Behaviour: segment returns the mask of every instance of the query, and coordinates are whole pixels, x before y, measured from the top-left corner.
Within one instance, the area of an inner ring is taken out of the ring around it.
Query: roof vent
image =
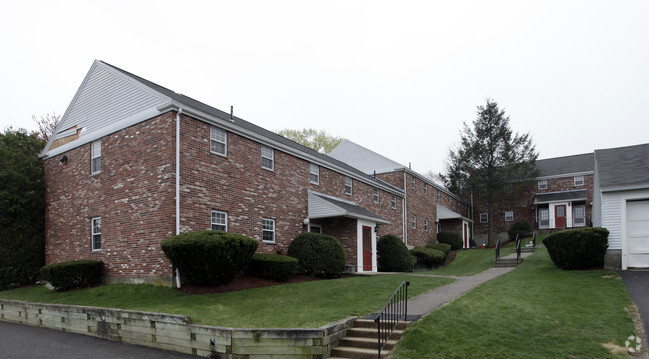
[[[233,115],[233,107],[231,104],[230,115],[229,120],[232,122],[234,122]]]

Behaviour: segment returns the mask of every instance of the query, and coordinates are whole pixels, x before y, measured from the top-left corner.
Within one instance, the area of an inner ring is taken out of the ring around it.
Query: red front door
[[[372,271],[372,231],[371,227],[363,226],[362,229],[363,253],[363,271]]]
[[[566,205],[557,205],[559,206],[555,206],[555,228],[562,228],[566,226]]]

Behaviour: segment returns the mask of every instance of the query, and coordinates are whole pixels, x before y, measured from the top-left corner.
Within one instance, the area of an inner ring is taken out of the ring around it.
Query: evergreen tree
[[[442,175],[447,188],[455,193],[469,195],[468,191],[477,200],[486,202],[488,210],[488,244],[493,245],[493,214],[494,204],[505,196],[508,191],[504,188],[522,187],[526,181],[534,178],[539,175],[535,165],[538,155],[529,133],[520,135],[511,131],[509,120],[504,111],[499,109],[495,101],[488,99],[485,106],[478,106],[477,117],[473,122],[471,128],[465,121],[458,148],[449,150],[449,159],[446,164],[446,173]]]
[[[10,128],[0,135],[0,290],[10,286],[35,281],[39,268],[44,265],[44,215],[45,201],[44,168],[43,161],[37,157],[44,147],[45,142],[39,139],[35,133],[29,134],[22,130],[15,131]]]

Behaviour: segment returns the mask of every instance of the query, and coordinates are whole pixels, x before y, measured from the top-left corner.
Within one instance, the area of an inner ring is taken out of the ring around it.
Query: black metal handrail
[[[495,247],[495,261],[497,264],[499,257],[500,259],[500,240],[498,240]]]
[[[374,321],[377,325],[378,333],[378,358],[381,359],[381,351],[387,342],[390,336],[398,324],[399,320],[407,320],[407,289],[410,284],[408,281],[404,281],[395,291],[382,309],[378,314]]]
[[[533,239],[532,241],[533,245],[532,247],[534,251],[536,248],[536,233],[537,232],[533,233]]]
[[[521,259],[521,241],[518,237],[518,233],[517,235],[516,242],[516,248],[517,260],[517,264],[520,263]]]

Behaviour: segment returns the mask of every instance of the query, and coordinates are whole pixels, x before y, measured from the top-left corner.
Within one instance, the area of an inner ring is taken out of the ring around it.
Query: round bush
[[[440,250],[423,247],[416,247],[409,251],[416,259],[416,263],[417,267],[422,267],[431,268],[439,266],[443,264],[446,258],[445,254]]]
[[[599,268],[603,267],[606,251],[608,247],[608,239],[609,231],[604,228],[599,228],[588,228],[565,230],[560,232],[556,232],[548,236],[543,240],[543,244],[547,247],[548,254],[556,267],[567,270],[582,269]]]
[[[459,250],[463,248],[463,244],[461,236],[457,233],[449,231],[442,231],[437,234],[437,239],[439,243],[445,243],[451,245],[451,250]]]
[[[334,278],[339,277],[344,273],[346,264],[346,256],[343,248],[339,240],[333,236],[316,233],[305,232],[299,235],[291,242],[288,248],[287,254],[292,257],[298,259],[298,268],[310,276],[321,275]]]
[[[381,237],[377,242],[377,252],[378,256],[377,260],[378,264],[378,270],[384,272],[412,272],[414,267],[413,259],[406,246],[400,238],[392,234],[388,234]]]
[[[161,245],[165,254],[178,269],[183,277],[191,284],[206,285],[217,285],[231,282],[236,276],[250,261],[258,246],[258,241],[242,235],[218,231],[199,231],[186,233],[171,237],[163,241]]]
[[[40,269],[41,277],[58,290],[64,290],[74,288],[86,287],[91,285],[100,283],[102,279],[104,266],[102,261],[88,260],[77,260],[57,263],[45,266]]]
[[[428,244],[424,247],[442,251],[445,255],[447,258],[450,254],[451,250],[451,245],[450,245],[446,243],[430,243],[432,244]]]
[[[255,253],[247,267],[250,274],[254,276],[274,281],[287,281],[295,271],[299,262],[296,258],[275,254],[259,253]]]
[[[531,229],[530,224],[527,222],[522,221],[524,222],[517,222],[512,225],[508,232],[509,239],[513,241],[514,240],[516,239],[517,234],[519,235],[519,239],[523,239],[522,238],[530,235]]]

